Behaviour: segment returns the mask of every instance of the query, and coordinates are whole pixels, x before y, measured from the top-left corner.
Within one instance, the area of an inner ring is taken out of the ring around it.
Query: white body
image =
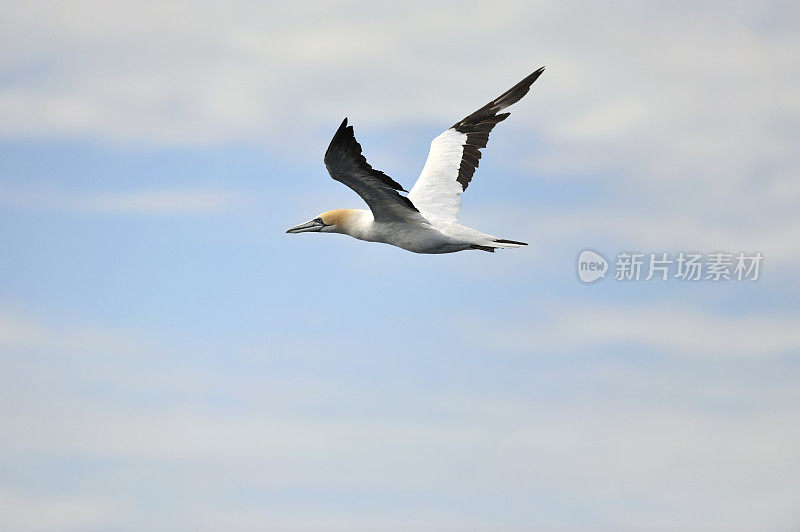
[[[415,253],[432,254],[450,253],[472,249],[476,246],[491,247],[519,247],[519,245],[496,242],[497,238],[455,223],[433,218],[427,224],[425,220],[409,220],[385,222],[375,221],[370,211],[361,209],[348,210],[347,224],[323,229],[322,232],[339,232],[366,241],[390,244]]]

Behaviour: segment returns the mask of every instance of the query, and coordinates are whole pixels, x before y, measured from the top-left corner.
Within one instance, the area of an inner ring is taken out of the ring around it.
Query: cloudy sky
[[[554,530],[775,531],[800,528],[800,150],[800,10],[796,2],[403,2],[393,6],[335,2],[0,2],[0,528],[12,530]],[[431,138],[544,64],[548,70],[494,133],[463,203],[462,222],[490,233],[534,243],[529,249],[425,257],[336,235],[284,235],[284,229],[334,207],[362,207],[359,197],[327,177],[321,157],[341,118],[348,116],[370,162],[409,187],[422,167]],[[582,248],[596,249],[612,260],[620,252],[762,252],[761,276],[756,282],[578,281],[575,260]]]

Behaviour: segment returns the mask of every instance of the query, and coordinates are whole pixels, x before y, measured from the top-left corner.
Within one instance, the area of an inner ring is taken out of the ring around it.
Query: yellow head
[[[334,232],[341,233],[346,232],[346,230],[351,223],[358,211],[354,209],[335,209],[323,213],[310,221],[291,228],[285,232],[289,233],[314,232]]]

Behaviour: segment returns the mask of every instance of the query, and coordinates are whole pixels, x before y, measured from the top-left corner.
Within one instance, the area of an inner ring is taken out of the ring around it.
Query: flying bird
[[[405,196],[403,187],[386,174],[373,168],[362,154],[362,148],[355,138],[353,129],[345,118],[336,132],[325,154],[324,162],[331,177],[352,189],[365,201],[369,209],[337,209],[325,212],[307,222],[288,229],[287,233],[317,232],[326,233],[343,233],[364,241],[387,243],[416,253],[435,254],[472,250],[493,252],[498,248],[514,248],[529,245],[523,242],[498,238],[459,224],[456,220],[461,207],[460,196],[470,183],[481,158],[481,149],[486,147],[491,130],[511,114],[501,111],[520,100],[544,70],[543,66],[497,98],[447,129],[432,141],[427,160],[413,188]]]

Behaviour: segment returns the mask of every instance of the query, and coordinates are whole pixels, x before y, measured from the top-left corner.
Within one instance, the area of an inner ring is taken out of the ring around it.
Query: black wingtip
[[[331,142],[332,145],[336,139],[340,139],[344,135],[348,127],[348,119],[346,116],[336,131]],[[330,150],[330,145],[329,148]]]
[[[523,82],[529,87],[538,79],[545,70],[545,66],[542,66],[527,77]]]
[[[362,153],[362,148],[356,139],[353,127],[348,125],[348,118],[345,117],[332,139],[325,153],[324,161],[334,179],[341,181],[331,170],[331,165],[335,165],[345,158],[345,164],[351,163],[392,189],[404,191],[402,186],[386,174],[373,168],[366,160]],[[410,200],[400,195],[403,202],[410,208],[417,211]]]
[[[504,109],[512,105],[522,99],[529,91],[532,85],[541,75],[544,71],[546,67],[542,66],[495,99],[465,118],[453,125],[452,127],[461,132],[467,132],[462,130],[464,126],[470,123],[478,123],[494,116]]]
[[[326,155],[335,145],[339,145],[346,142],[348,138],[353,135],[348,135],[348,129],[352,129],[352,127],[348,127],[348,119],[344,117],[344,119],[340,125],[337,129],[332,138],[328,148],[326,151]]]

